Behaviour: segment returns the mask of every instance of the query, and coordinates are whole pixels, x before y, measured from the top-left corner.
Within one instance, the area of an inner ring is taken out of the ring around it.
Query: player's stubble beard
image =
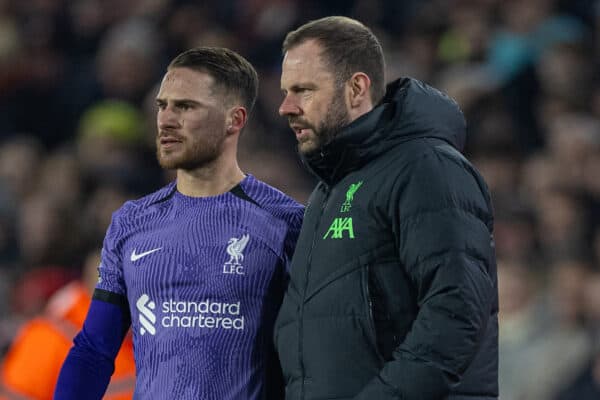
[[[171,170],[179,169],[188,170],[192,170],[204,167],[211,164],[222,154],[224,142],[227,134],[222,124],[208,124],[212,125],[212,129],[203,129],[203,131],[192,137],[180,135],[170,135],[177,137],[181,142],[182,150],[173,151],[165,150],[163,155],[160,144],[160,133],[157,139],[157,149],[156,154],[159,165],[164,169]]]
[[[331,142],[341,129],[350,123],[350,117],[344,101],[343,92],[343,87],[339,87],[334,94],[326,112],[325,117],[316,127],[302,118],[290,117],[289,120],[290,125],[297,123],[302,124],[313,131],[313,135],[308,142],[298,143],[297,149],[300,154],[307,157],[311,157],[319,153],[322,147]]]

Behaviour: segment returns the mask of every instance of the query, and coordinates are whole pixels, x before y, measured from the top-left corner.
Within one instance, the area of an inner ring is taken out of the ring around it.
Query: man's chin
[[[168,170],[174,170],[182,168],[182,166],[186,164],[185,160],[180,157],[175,157],[167,155],[158,155],[157,160],[161,168]]]
[[[169,170],[185,170],[189,171],[207,167],[214,163],[218,157],[215,155],[210,156],[206,155],[205,156],[197,155],[194,157],[158,157],[157,160],[162,169]]]
[[[319,147],[315,142],[311,141],[307,141],[303,142],[299,142],[297,146],[298,153],[304,156],[310,156],[318,152],[319,148]]]
[[[167,170],[175,170],[179,168],[177,163],[169,161],[161,160],[158,161],[158,162],[161,168]]]

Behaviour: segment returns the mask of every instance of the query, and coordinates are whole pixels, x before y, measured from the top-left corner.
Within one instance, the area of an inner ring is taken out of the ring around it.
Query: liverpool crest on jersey
[[[223,274],[231,274],[244,275],[244,268],[242,264],[244,257],[243,253],[248,243],[250,238],[248,234],[245,234],[239,238],[232,237],[234,238],[229,239],[228,244],[226,250],[230,258],[223,266]]]

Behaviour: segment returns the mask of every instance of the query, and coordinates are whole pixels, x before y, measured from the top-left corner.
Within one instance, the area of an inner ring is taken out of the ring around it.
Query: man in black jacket
[[[498,398],[497,365],[498,306],[492,208],[488,188],[476,170],[460,153],[465,139],[465,121],[456,103],[441,92],[414,79],[402,78],[385,87],[383,51],[375,35],[360,22],[344,17],[328,17],[305,24],[285,38],[281,86],[285,96],[279,110],[296,134],[298,149],[307,167],[321,179],[311,196],[291,267],[291,279],[276,325],[275,338],[286,381],[286,400],[346,399],[383,400],[442,399],[485,400]]]

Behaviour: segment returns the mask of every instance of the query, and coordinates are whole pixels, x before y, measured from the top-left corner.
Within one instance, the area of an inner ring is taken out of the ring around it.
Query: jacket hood
[[[308,156],[301,156],[302,160],[311,172],[328,184],[334,184],[350,172],[359,168],[378,156],[395,148],[403,142],[419,138],[436,138],[446,141],[460,151],[463,150],[466,137],[466,124],[463,114],[455,101],[440,91],[424,83],[412,78],[401,78],[387,85],[386,94],[381,102],[369,112],[354,121],[339,132],[332,141],[326,144],[317,152]]]

